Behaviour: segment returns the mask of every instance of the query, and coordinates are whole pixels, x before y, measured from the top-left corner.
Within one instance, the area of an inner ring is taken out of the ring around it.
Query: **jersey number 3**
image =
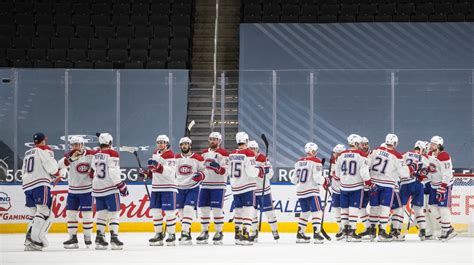
[[[97,177],[101,179],[105,178],[106,176],[106,164],[103,162],[99,163],[98,163],[96,167],[97,171]]]

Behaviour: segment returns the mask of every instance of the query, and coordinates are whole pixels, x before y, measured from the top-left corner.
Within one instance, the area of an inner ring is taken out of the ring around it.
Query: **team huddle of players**
[[[323,162],[317,157],[318,147],[315,143],[307,143],[304,148],[306,156],[297,161],[291,180],[296,186],[298,201],[302,211],[298,222],[297,243],[309,243],[311,238],[304,235],[308,221],[312,221],[314,243],[323,243],[324,239],[321,235],[321,221],[324,209],[319,196],[321,188],[332,193],[332,204],[340,230],[336,235],[337,240],[345,238],[349,241],[360,241],[363,236],[374,238],[378,235],[380,241],[402,240],[403,207],[411,197],[421,240],[431,237],[426,230],[425,204],[429,205],[429,215],[442,226],[440,239],[447,240],[457,235],[451,225],[448,206],[452,185],[452,166],[448,153],[443,150],[443,138],[434,136],[430,143],[418,141],[413,150],[401,155],[395,149],[398,142],[397,135],[388,134],[384,145],[369,152],[367,139],[354,134],[348,137],[349,150],[340,144],[333,149],[329,177],[323,177]],[[258,144],[243,131],[236,134],[237,149],[229,152],[219,146],[223,138],[217,131],[209,134],[209,147],[200,154],[191,151],[192,140],[186,136],[179,141],[180,153],[175,155],[171,149],[169,138],[165,135],[159,135],[156,140],[157,146],[146,167],[138,169],[141,176],[151,179],[150,210],[153,220],[155,234],[149,241],[150,246],[176,245],[176,221],[180,220],[182,228],[179,244],[192,244],[191,225],[197,212],[202,229],[196,240],[197,244],[207,244],[209,239],[209,224],[212,220],[216,228],[212,239],[213,244],[222,244],[224,217],[223,207],[227,180],[230,179],[234,205],[235,243],[239,245],[251,245],[258,240],[258,209],[265,214],[272,231],[273,238],[278,241],[277,221],[272,202],[270,180],[273,175],[272,166],[265,156],[259,153]],[[26,152],[22,170],[23,188],[32,218],[29,222],[25,242],[25,250],[36,251],[41,250],[48,245],[46,237],[51,221],[51,182],[58,183],[62,178],[60,171],[68,170],[67,225],[70,238],[63,243],[65,248],[74,249],[80,247],[77,235],[79,215],[81,214],[86,247],[92,245],[92,230],[93,222],[92,205],[95,200],[97,233],[95,240],[96,250],[108,249],[109,241],[112,249],[123,249],[123,243],[118,239],[120,196],[128,196],[127,186],[120,178],[119,153],[112,148],[113,138],[109,133],[99,134],[99,148],[93,151],[85,149],[83,138],[76,136],[70,138],[71,151],[57,162],[52,151],[46,144],[46,136],[41,132],[33,136],[35,146]],[[355,226],[360,216],[366,230],[359,234],[355,233]],[[392,211],[392,228],[389,234],[386,229]],[[106,240],[105,229],[108,224],[110,232],[110,241]],[[429,194],[427,204],[424,199],[424,193]],[[370,201],[370,213],[366,210]]]
[[[350,242],[360,242],[363,237],[374,241],[378,234],[378,242],[403,241],[405,235],[401,233],[404,216],[404,209],[410,199],[415,214],[414,218],[421,240],[434,239],[433,234],[440,225],[441,230],[438,239],[446,241],[457,235],[451,224],[449,206],[453,181],[452,164],[449,154],[444,150],[442,137],[436,136],[432,137],[429,143],[424,141],[417,141],[413,149],[402,154],[396,151],[398,137],[394,134],[388,134],[380,147],[370,150],[368,139],[352,133],[347,139],[349,148],[341,144],[335,145],[330,162],[330,173],[328,178],[323,178],[321,161],[316,156],[318,148],[315,143],[309,143],[304,147],[308,156],[298,161],[295,166],[295,173],[291,181],[297,185],[297,193],[302,210],[296,242],[309,242],[310,238],[304,234],[309,217],[312,216],[314,243],[322,243],[324,239],[320,234],[322,209],[318,186],[332,193],[332,205],[339,228],[336,236],[337,240],[345,239]],[[355,233],[359,218],[364,227],[364,232]],[[391,221],[390,234],[387,227]]]

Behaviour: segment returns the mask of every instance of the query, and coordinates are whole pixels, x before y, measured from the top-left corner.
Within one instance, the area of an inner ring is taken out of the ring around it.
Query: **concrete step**
[[[206,101],[198,102],[200,101],[190,102],[188,99],[188,104],[189,108],[198,107],[205,107],[209,109],[213,108],[212,107],[212,101]],[[226,108],[232,108],[237,109],[238,107],[238,103],[236,100],[235,102],[227,101],[225,104]],[[220,100],[217,104],[216,102],[216,106],[220,106]]]
[[[212,90],[191,90],[188,92],[188,96],[191,97],[195,95],[209,96],[210,98],[212,95]],[[228,95],[238,96],[238,90],[236,89],[232,90],[228,90],[226,89],[225,93],[226,97]],[[216,97],[219,97],[220,99],[221,92],[220,94],[220,90],[217,90],[216,93]]]
[[[231,16],[220,14],[219,15],[219,23],[233,23],[240,24],[240,16]],[[195,22],[196,24],[205,23],[215,23],[215,15],[208,14],[207,16],[200,16],[196,17]]]

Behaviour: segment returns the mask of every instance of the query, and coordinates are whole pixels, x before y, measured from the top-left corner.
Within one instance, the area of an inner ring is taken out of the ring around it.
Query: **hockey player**
[[[340,197],[341,217],[341,221],[344,226],[344,231],[347,241],[352,242],[360,242],[362,237],[355,233],[356,225],[362,201],[363,201],[364,185],[373,189],[375,185],[372,182],[369,175],[368,166],[368,161],[367,156],[363,152],[359,150],[359,145],[361,141],[361,137],[356,134],[350,134],[347,139],[350,149],[342,151],[336,162],[336,174],[340,179],[340,187],[341,193]]]
[[[157,147],[153,153],[152,157],[148,161],[148,169],[139,171],[142,174],[152,178],[152,189],[150,201],[150,214],[152,215],[154,227],[155,236],[149,240],[149,246],[162,246],[165,235],[163,228],[163,211],[166,217],[166,224],[168,235],[165,243],[169,246],[174,246],[176,239],[175,233],[176,215],[176,203],[177,185],[175,171],[175,156],[169,148],[170,146],[170,142],[168,136],[164,135],[158,135],[156,140]]]
[[[404,208],[411,197],[411,205],[410,210],[413,210],[415,214],[414,219],[419,229],[419,236],[422,241],[425,241],[426,231],[426,220],[423,207],[424,203],[424,183],[427,179],[426,174],[429,163],[428,158],[422,153],[424,148],[424,141],[417,141],[414,146],[414,149],[403,154],[403,158],[406,165],[412,168],[412,172],[410,176],[400,177],[400,203],[402,208]],[[393,233],[395,241],[403,241],[404,237],[401,233],[401,227],[403,220],[403,210],[399,211],[397,213],[399,219],[396,220],[398,224]]]
[[[278,240],[280,237],[277,228],[277,220],[273,206],[273,202],[271,194],[271,190],[270,181],[273,176],[273,172],[272,167],[270,162],[264,154],[259,153],[259,147],[257,141],[249,141],[249,148],[255,153],[256,157],[257,166],[269,168],[269,172],[270,173],[266,174],[265,183],[263,182],[263,178],[256,178],[256,183],[257,187],[255,191],[255,208],[253,220],[252,225],[252,233],[251,238],[253,242],[258,242],[258,226],[259,210],[266,214],[265,215],[271,228],[274,240]],[[264,193],[262,198],[262,192]]]
[[[370,207],[371,225],[370,230],[372,239],[376,238],[376,229],[375,225],[378,220],[379,227],[379,236],[378,240],[382,242],[393,241],[391,235],[386,232],[386,227],[388,222],[394,194],[394,190],[399,177],[405,178],[409,176],[410,172],[408,168],[405,164],[401,155],[395,149],[398,143],[398,137],[394,134],[387,134],[385,141],[386,147],[380,147],[373,150],[370,156],[370,175],[376,187],[370,194]]]
[[[340,154],[342,152],[347,148],[342,144],[338,144],[333,148],[333,152],[330,160],[331,168],[331,172],[329,172],[330,179],[330,183],[331,183],[330,187],[332,191],[331,206],[334,211],[335,218],[339,228],[339,230],[336,234],[336,239],[339,240],[343,239],[344,235],[344,230],[341,224],[341,219],[340,196],[340,178],[336,174],[336,161]]]
[[[300,158],[295,165],[295,172],[291,179],[292,183],[296,185],[297,196],[302,212],[298,221],[297,243],[310,243],[310,238],[305,235],[306,228],[309,218],[312,217],[311,221],[313,226],[313,237],[315,245],[324,243],[324,237],[320,234],[321,228],[322,206],[319,194],[319,186],[323,186],[327,190],[329,184],[328,180],[324,178],[322,173],[323,169],[321,160],[315,156],[319,148],[316,143],[308,142],[305,146],[306,157]]]
[[[78,227],[79,211],[82,212],[84,240],[86,246],[88,247],[92,244],[91,235],[93,223],[92,202],[92,180],[88,174],[91,167],[91,161],[95,151],[86,150],[84,144],[84,139],[80,136],[72,136],[69,140],[72,150],[69,152],[58,162],[60,170],[67,168],[68,172],[68,192],[66,210],[69,239],[63,243],[64,248],[69,249],[78,249],[78,244],[77,233]]]
[[[96,151],[93,158],[92,157],[90,176],[93,176],[92,187],[92,194],[95,200],[96,207],[97,227],[97,234],[95,242],[97,250],[105,250],[109,246],[105,239],[105,228],[108,220],[110,235],[110,242],[112,250],[121,250],[124,244],[118,239],[120,206],[120,199],[119,194],[125,197],[129,195],[127,187],[125,183],[121,181],[120,172],[119,153],[112,148],[113,137],[108,133],[101,133],[99,136],[100,149]]]
[[[182,137],[179,142],[181,153],[176,155],[176,172],[178,187],[178,192],[176,202],[176,206],[179,212],[180,218],[181,218],[182,228],[181,236],[179,240],[180,244],[187,245],[192,244],[191,231],[191,226],[196,209],[199,191],[199,184],[205,179],[203,158],[200,154],[194,153],[191,150],[192,140],[187,137]]]
[[[370,226],[369,218],[369,214],[367,209],[368,203],[369,205],[370,193],[368,186],[364,187],[364,194],[362,204],[359,213],[360,222],[362,223],[364,227],[364,231],[358,234],[362,239],[370,239],[370,230],[368,229]],[[369,156],[371,151],[370,149],[369,142],[368,138],[364,137],[361,137],[361,142],[359,146],[359,148],[367,157]]]
[[[425,174],[427,178],[422,182],[424,185],[424,212],[426,221],[426,233],[425,240],[431,240],[435,239],[441,235],[441,217],[430,211],[429,202],[429,196],[431,188],[431,177],[429,163],[430,159],[428,155],[429,149],[429,142],[425,141],[422,141],[422,147],[421,152],[424,157],[428,158],[428,166],[422,169],[423,174]]]
[[[54,153],[46,144],[47,137],[42,133],[35,133],[33,137],[34,147],[25,152],[25,156],[23,161],[22,174],[22,184],[26,199],[26,206],[29,210],[32,217],[28,224],[25,243],[25,251],[41,251],[48,243],[45,236],[48,231],[51,221],[50,212],[52,201],[50,189],[51,189],[50,182],[56,178],[60,178],[60,174],[58,170],[58,165],[54,157]]]
[[[258,167],[256,163],[254,152],[248,149],[249,136],[244,132],[238,132],[236,135],[236,141],[238,145],[238,149],[234,150],[229,154],[230,168],[230,177],[235,209],[235,243],[238,245],[251,245],[253,244],[250,238],[250,230],[251,228],[255,202],[255,197],[254,192],[256,188],[256,184],[255,177],[259,177],[263,178],[264,174],[268,173],[268,168],[264,167]]]
[[[430,161],[429,170],[431,177],[431,184],[429,192],[429,209],[434,216],[440,216],[441,230],[441,235],[439,239],[446,242],[456,236],[457,234],[451,224],[451,220],[449,208],[451,199],[452,186],[453,182],[452,163],[449,153],[444,150],[444,141],[442,137],[438,136],[433,136],[430,141],[429,150],[429,163]]]
[[[226,188],[226,184],[228,172],[227,168],[229,163],[227,150],[220,147],[223,138],[219,132],[212,132],[209,136],[209,148],[204,150],[202,153],[206,166],[205,173],[206,177],[201,184],[201,189],[199,194],[198,207],[199,216],[201,220],[202,230],[201,234],[197,237],[197,244],[208,244],[209,232],[210,215],[212,211],[216,231],[212,240],[215,245],[222,244],[223,238],[223,234],[222,230],[224,222],[224,216],[223,207]]]

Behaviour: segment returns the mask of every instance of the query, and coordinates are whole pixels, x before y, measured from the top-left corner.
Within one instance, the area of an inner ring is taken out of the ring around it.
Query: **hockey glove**
[[[146,169],[139,168],[138,171],[139,175],[143,177],[144,179],[145,180],[147,179],[145,178],[151,177],[152,172],[150,170]]]
[[[329,176],[328,178],[324,178],[323,188],[326,190],[328,190],[331,185],[331,179]]]
[[[445,195],[447,191],[448,187],[446,183],[442,183],[440,187],[437,189],[436,194],[436,200],[439,202],[441,202],[445,200]]]
[[[204,180],[205,176],[202,172],[198,172],[194,174],[192,178],[194,180],[192,181],[199,182],[201,181]]]
[[[215,161],[211,161],[207,167],[207,169],[213,170],[216,174],[223,175],[225,174],[225,170],[224,168],[220,166],[220,164]]]
[[[148,168],[151,172],[162,173],[164,168],[163,167],[162,165],[155,160],[150,160],[152,159],[148,160]]]
[[[129,195],[129,190],[128,192],[127,186],[124,182],[120,182],[116,187],[118,188],[121,196],[125,197]]]
[[[364,181],[364,185],[368,187],[369,188],[371,192],[373,192],[377,191],[377,185],[372,182],[370,178],[369,180]]]
[[[258,177],[263,178],[264,178],[265,175],[269,173],[270,169],[270,168],[265,166],[256,167],[260,170],[259,171]]]
[[[427,176],[423,174],[422,174],[421,170],[419,174],[417,174],[417,180],[420,182],[422,182],[426,180],[427,178]]]

